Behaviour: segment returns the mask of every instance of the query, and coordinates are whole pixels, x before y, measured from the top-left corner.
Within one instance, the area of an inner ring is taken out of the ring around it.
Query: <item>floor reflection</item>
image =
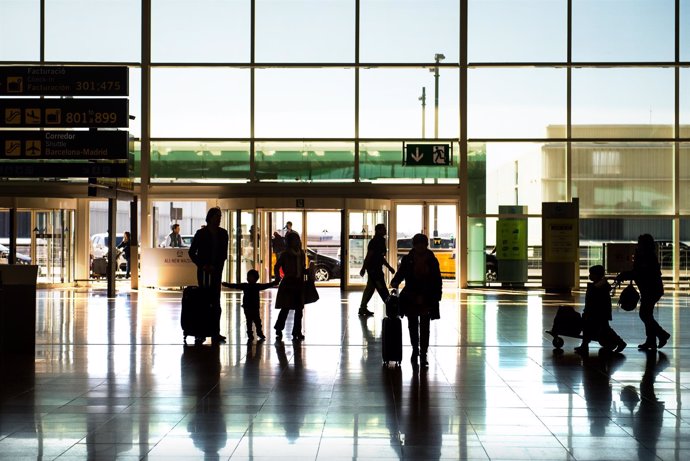
[[[674,325],[674,342],[661,351],[643,352],[625,349],[624,354],[591,353],[581,357],[572,350],[580,342],[569,337],[561,350],[554,350],[547,334],[558,306],[565,303],[580,307],[582,295],[563,300],[538,292],[446,291],[441,305],[442,321],[432,323],[429,370],[412,367],[408,335],[403,334],[404,359],[400,367],[383,367],[380,340],[383,303],[372,302],[373,318],[356,316],[361,294],[324,287],[319,301],[305,309],[305,341],[247,341],[239,296],[225,296],[222,329],[229,339],[226,345],[183,346],[179,323],[180,293],[148,290],[107,299],[97,292],[69,291],[39,291],[36,356],[0,355],[0,460],[307,460],[599,460],[690,460],[690,419],[683,405],[690,390],[688,368],[688,296],[679,294],[663,299],[657,315],[662,325]],[[629,344],[637,344],[643,335],[637,316],[614,309],[612,325]],[[272,325],[276,315],[269,292],[262,301],[263,323]]]

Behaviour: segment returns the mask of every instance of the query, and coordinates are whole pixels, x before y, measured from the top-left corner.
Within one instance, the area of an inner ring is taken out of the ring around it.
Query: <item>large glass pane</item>
[[[154,246],[163,247],[167,246],[172,228],[172,224],[179,224],[180,228],[180,234],[182,241],[182,247],[189,247],[196,231],[204,225],[207,212],[207,203],[204,201],[153,201],[153,215],[152,230],[154,238]]]
[[[479,183],[471,190],[470,203],[476,203],[483,194],[486,198],[486,213],[492,214],[497,213],[499,205],[519,205],[528,207],[528,213],[541,213],[541,205],[543,201],[553,201],[564,200],[565,178],[565,145],[561,143],[540,144],[534,143],[493,142],[485,144],[483,152],[479,145],[473,148],[473,153],[477,158],[476,162],[481,162],[481,156],[484,155],[486,181],[485,190],[482,191]]]
[[[436,130],[440,138],[457,138],[459,134],[458,69],[439,67],[438,86],[438,130],[435,121],[435,67],[411,69],[363,69],[360,74],[360,126],[359,133],[361,137],[434,138]]]
[[[560,0],[469,0],[469,7],[468,54],[470,62],[564,62],[567,57],[567,2]]]
[[[674,61],[674,0],[574,0],[572,16],[573,42],[573,60],[589,62],[595,61],[616,62]]]
[[[673,137],[672,126],[674,122],[674,70],[669,68],[640,68],[590,69],[572,69],[572,119],[573,126],[573,137],[635,138],[658,137]]]
[[[40,0],[5,0],[0,3],[0,61],[38,61],[40,57]]]
[[[680,201],[679,205],[681,213],[690,214],[690,143],[680,143],[680,154],[679,167],[680,181],[679,185],[680,193]]]
[[[359,165],[360,180],[382,183],[401,183],[458,184],[458,164],[459,148],[457,143],[450,143],[453,150],[453,164],[446,166],[419,166],[403,165],[402,142],[379,142],[375,143],[362,143],[360,146]]]
[[[398,260],[395,264],[389,259],[390,264],[397,268],[402,257],[412,249],[412,239],[415,234],[424,232],[424,226],[423,205],[419,204],[396,204],[396,229],[390,235],[395,235],[396,241],[395,246]]]
[[[152,37],[151,52],[153,62],[248,62],[250,54],[250,0],[195,0],[192,8],[187,0],[152,0]]]
[[[151,96],[151,129],[153,137],[212,137],[217,138],[240,137],[249,137],[250,113],[249,71],[244,69],[201,68],[153,68],[152,73]]]
[[[669,143],[636,143],[623,141],[614,143],[573,143],[572,148],[572,167],[573,197],[580,197],[580,214],[636,214],[673,213],[673,184],[671,180],[673,173],[673,145]]]
[[[355,2],[350,0],[256,0],[256,61],[262,62],[354,62]]]
[[[690,138],[690,68],[680,68],[680,116],[679,120],[680,124],[680,136],[683,137]]]
[[[580,240],[581,270],[595,264],[606,264],[602,257],[604,243],[636,243],[640,234],[648,233],[652,235],[657,242],[663,275],[669,275],[673,264],[672,225],[672,219],[656,218],[609,218],[581,219],[579,224]]]
[[[350,69],[257,69],[255,76],[256,87],[255,94],[255,132],[257,137],[287,137],[294,138],[317,137],[352,137],[354,133],[354,71]]]
[[[257,143],[255,156],[256,176],[260,181],[295,182],[349,182],[354,181],[354,147],[352,143],[306,142],[294,142],[272,143]]]
[[[690,0],[680,0],[680,61],[690,61]]]
[[[686,217],[681,217],[680,222],[680,257],[679,266],[681,278],[687,279],[690,275],[690,218]]]
[[[338,283],[342,273],[341,258],[341,211],[306,211],[306,227],[307,231],[306,242],[306,251],[309,262],[314,264],[314,273],[316,282],[320,284],[326,283],[331,284]]]
[[[129,132],[132,137],[141,138],[141,69],[130,67],[129,70],[129,113],[131,117],[129,121]]]
[[[530,69],[471,69],[468,78],[468,133],[470,138],[527,138],[562,137],[566,134],[563,126],[566,120],[566,73],[564,69]],[[552,125],[561,126],[561,130],[555,130]]]
[[[188,182],[203,182],[210,180],[217,182],[248,182],[250,178],[250,159],[248,143],[232,142],[185,142],[162,141],[151,143],[151,176],[152,182],[186,182],[181,180],[190,180]]]
[[[120,0],[116,2],[101,0],[46,0],[45,51],[47,61],[134,62],[140,61],[141,49],[141,0]]]
[[[455,279],[457,271],[457,255],[456,251],[458,218],[457,207],[455,204],[429,204],[427,208],[427,220],[429,232],[429,247],[434,253],[439,262],[441,272],[443,279]]]
[[[455,0],[362,0],[360,18],[360,62],[410,62],[427,63],[434,62],[434,54],[445,54],[446,62],[459,62],[459,2]]]

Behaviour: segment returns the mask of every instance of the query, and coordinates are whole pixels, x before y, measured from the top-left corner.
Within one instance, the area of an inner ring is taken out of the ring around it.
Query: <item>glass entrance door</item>
[[[457,203],[432,203],[414,204],[398,203],[396,207],[395,233],[396,239],[396,249],[398,262],[412,247],[412,237],[417,233],[425,233],[429,238],[429,248],[433,251],[439,262],[443,278],[447,280],[457,280],[457,230],[458,226]]]
[[[365,278],[359,275],[366,255],[368,243],[374,235],[374,229],[377,224],[382,223],[388,228],[388,211],[382,210],[365,210],[363,211],[348,211],[348,239],[347,284],[352,286],[363,285],[366,283]]]
[[[259,235],[256,230],[254,210],[231,210],[228,215],[229,250],[228,267],[228,279],[234,283],[238,283],[246,281],[246,273],[251,269],[258,269],[256,249]]]

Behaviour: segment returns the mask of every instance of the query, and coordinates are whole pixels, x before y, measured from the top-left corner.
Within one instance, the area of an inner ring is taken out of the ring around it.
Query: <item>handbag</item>
[[[319,300],[319,295],[315,285],[315,281],[313,269],[313,265],[310,266],[307,272],[303,286],[304,304],[308,304],[313,303]]]
[[[631,311],[635,309],[640,299],[640,296],[638,292],[631,281],[630,281],[629,285],[624,288],[621,292],[619,297],[618,304],[620,308],[626,311]]]

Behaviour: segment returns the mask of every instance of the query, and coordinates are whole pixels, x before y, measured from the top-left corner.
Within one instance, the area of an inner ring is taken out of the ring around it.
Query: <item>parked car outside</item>
[[[314,263],[315,280],[318,282],[324,282],[333,279],[339,279],[341,276],[341,265],[339,259],[334,258],[323,254],[319,254],[318,252],[308,248],[306,252],[309,261]]]
[[[659,260],[662,269],[673,269],[673,255],[674,251],[673,242],[670,240],[656,240],[659,254]],[[679,263],[680,269],[687,269],[690,258],[690,246],[683,242],[680,242],[679,251],[680,249],[680,256]]]
[[[0,243],[0,263],[5,264],[9,261],[9,257],[10,249],[6,246]],[[31,258],[27,256],[17,252],[17,262],[20,264],[31,264]]]

